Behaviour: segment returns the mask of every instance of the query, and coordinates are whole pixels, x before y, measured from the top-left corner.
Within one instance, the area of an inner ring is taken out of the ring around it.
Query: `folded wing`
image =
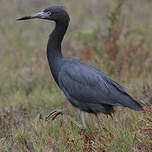
[[[71,62],[71,64],[66,64],[62,67],[60,71],[58,81],[59,79],[59,85],[67,97],[68,98],[76,100],[76,101],[85,103],[102,104],[116,106],[123,106],[128,107],[135,110],[142,110],[142,107],[117,83],[105,74],[102,72],[91,66],[84,64],[80,62]]]

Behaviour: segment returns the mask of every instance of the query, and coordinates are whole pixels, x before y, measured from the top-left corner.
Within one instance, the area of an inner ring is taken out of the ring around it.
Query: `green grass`
[[[149,1],[144,2],[138,0],[114,1],[109,0],[97,1],[84,0],[80,2],[76,2],[68,0],[52,2],[48,0],[42,1],[38,0],[37,2],[33,1],[12,0],[12,3],[2,0],[0,7],[1,11],[0,18],[0,108],[0,151],[4,152],[8,151],[13,152],[49,152],[53,151],[58,152],[113,152],[152,152],[152,89],[152,64],[151,26],[151,10]],[[65,5],[71,15],[71,23],[64,41],[63,48],[65,57],[72,57],[93,65],[105,72],[124,86],[126,90],[145,106],[145,111],[141,112],[137,112],[124,108],[118,108],[112,118],[101,114],[100,118],[102,125],[102,133],[99,135],[99,130],[93,115],[86,114],[87,125],[87,129],[83,130],[76,126],[67,116],[69,116],[81,123],[79,116],[76,109],[72,107],[54,81],[50,73],[47,61],[45,49],[48,37],[48,33],[54,26],[52,23],[35,20],[27,22],[16,22],[16,18],[26,15],[35,11],[36,12],[50,5]],[[63,109],[66,115],[60,115],[54,120],[45,121],[45,117],[54,109]],[[120,12],[115,13],[115,9],[120,1],[123,5]],[[114,18],[118,19],[112,24]],[[123,30],[119,33],[116,29]],[[118,52],[114,52],[117,47]]]

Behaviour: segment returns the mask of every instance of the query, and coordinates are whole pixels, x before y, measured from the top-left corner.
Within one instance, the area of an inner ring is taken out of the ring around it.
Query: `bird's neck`
[[[61,45],[62,41],[67,29],[69,22],[70,21],[66,21],[61,23],[56,23],[55,29],[54,29],[49,38],[47,48],[47,56],[50,68],[53,75],[55,79],[56,79],[59,69],[61,65],[61,58],[63,58],[61,50]]]
[[[68,22],[64,21],[66,22],[58,23],[56,23],[55,29],[53,31],[50,36],[48,41],[47,50],[48,59],[49,61],[50,57],[53,57],[54,60],[54,57],[61,57],[62,55],[61,48],[61,44],[64,36],[66,32],[68,26]]]

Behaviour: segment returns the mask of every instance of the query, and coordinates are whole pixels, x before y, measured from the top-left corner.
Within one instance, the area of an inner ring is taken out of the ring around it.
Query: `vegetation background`
[[[72,0],[13,0],[0,0],[0,96],[0,152],[7,152],[68,152],[152,152],[152,15],[151,11],[152,5],[152,0]],[[69,13],[71,18],[70,26],[63,43],[63,52],[66,57],[74,58],[95,66],[109,75],[125,87],[127,91],[133,95],[145,108],[143,112],[137,112],[124,108],[120,108],[112,118],[100,115],[103,130],[102,134],[98,135],[98,128],[95,121],[94,116],[86,114],[88,127],[85,131],[76,126],[67,116],[71,116],[81,123],[77,112],[66,99],[55,83],[50,73],[46,56],[46,45],[49,34],[55,25],[50,22],[42,20],[34,20],[23,22],[17,22],[15,19],[41,10],[51,5],[61,5],[65,7]],[[58,116],[54,121],[50,120],[46,122],[45,118],[53,109],[63,109],[67,115]]]

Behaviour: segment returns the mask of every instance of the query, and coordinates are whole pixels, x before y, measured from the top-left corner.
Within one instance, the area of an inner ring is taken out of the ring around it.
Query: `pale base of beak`
[[[48,14],[42,11],[43,12],[40,12],[27,16],[17,19],[18,21],[23,20],[33,19],[36,18],[45,19],[46,18],[47,19],[49,17]]]

